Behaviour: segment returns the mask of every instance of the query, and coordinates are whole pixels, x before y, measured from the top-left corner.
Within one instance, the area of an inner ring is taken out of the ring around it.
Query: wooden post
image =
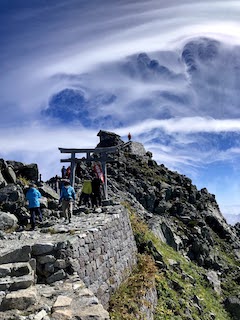
[[[104,192],[105,200],[108,200],[108,196],[107,181],[107,167],[105,159],[102,159],[101,161],[101,165],[103,170],[104,178]]]
[[[75,154],[73,151],[71,154],[71,166],[70,179],[70,183],[73,188],[74,188],[75,180],[75,171],[76,167],[75,158]]]

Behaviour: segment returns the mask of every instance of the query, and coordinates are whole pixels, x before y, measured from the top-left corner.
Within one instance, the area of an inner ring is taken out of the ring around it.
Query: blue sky
[[[1,69],[0,88],[0,106],[1,110],[0,125],[0,158],[38,164],[44,180],[59,173],[61,169],[59,147],[94,147],[98,142],[97,132],[101,129],[117,132],[125,141],[129,130],[134,141],[142,142],[148,150],[153,151],[153,158],[170,169],[189,176],[198,189],[205,187],[215,195],[223,213],[240,214],[240,138],[240,21],[240,1],[226,1],[140,0],[136,1],[118,0],[47,0],[0,0],[0,65]]]

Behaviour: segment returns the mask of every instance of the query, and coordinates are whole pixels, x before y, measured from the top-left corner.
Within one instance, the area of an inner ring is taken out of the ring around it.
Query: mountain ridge
[[[199,191],[189,178],[166,168],[163,164],[159,165],[152,158],[151,152],[147,152],[141,143],[132,141],[125,145],[118,135],[104,131],[100,131],[100,142],[97,147],[103,147],[119,146],[118,152],[110,156],[112,161],[107,165],[109,199],[115,203],[123,203],[144,222],[158,240],[176,252],[176,259],[179,254],[185,262],[189,261],[202,270],[201,274],[206,276],[213,289],[217,294],[216,298],[219,302],[219,310],[224,313],[225,308],[229,313],[229,319],[237,319],[240,301],[239,292],[240,246],[240,225],[232,226],[228,224],[220,211],[214,195],[209,193],[205,187]],[[45,232],[50,232],[50,228],[54,228],[54,221],[58,221],[58,194],[43,182],[38,181],[38,170],[37,165],[26,165],[13,161],[5,161],[1,159],[0,164],[1,171],[0,180],[0,202],[2,221],[6,221],[7,211],[19,218],[23,214],[27,214],[26,204],[24,202],[24,183],[34,180],[37,184],[45,199],[42,204],[42,208],[46,223],[50,223]],[[166,263],[161,257],[164,251],[163,247],[159,248],[152,241],[146,238],[148,231],[144,236],[141,232],[134,235],[137,243],[139,252],[150,254],[154,257],[159,272],[168,273]],[[172,307],[179,316],[185,314],[186,319],[213,319],[214,315],[210,316],[209,311],[205,310],[205,301],[197,300],[200,314],[194,318],[184,313],[190,310],[196,312],[194,303],[189,303],[187,308],[177,311],[178,303]],[[88,163],[83,160],[81,164],[81,176],[75,178],[75,184],[76,190],[80,190],[82,183],[82,178],[92,170]],[[13,227],[2,223],[2,236],[8,238],[3,231]],[[180,288],[175,284],[176,288],[170,291],[182,297]],[[74,213],[82,212],[82,208],[77,206]],[[177,274],[183,277],[183,272],[180,267]],[[169,278],[169,289],[175,283]],[[165,313],[170,312],[171,306],[165,307]],[[160,303],[166,303],[166,299]],[[41,232],[41,225],[39,231],[35,232]]]

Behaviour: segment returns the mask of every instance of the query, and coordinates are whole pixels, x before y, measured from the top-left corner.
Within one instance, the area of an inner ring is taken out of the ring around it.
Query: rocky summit
[[[176,172],[172,172],[162,164],[157,164],[141,143],[133,141],[125,143],[114,132],[100,131],[100,141],[97,148],[117,147],[115,152],[109,154],[107,165],[107,177],[108,199],[104,200],[101,207],[83,206],[79,201],[84,177],[92,173],[92,164],[84,158],[79,159],[79,165],[74,182],[77,198],[74,205],[72,221],[68,223],[63,219],[59,205],[59,190],[61,179],[56,176],[45,182],[39,181],[38,164],[25,164],[11,160],[0,159],[0,319],[36,320],[63,319],[99,319],[132,320],[139,319],[156,320],[160,319],[217,320],[240,319],[240,225],[231,226],[226,222],[213,195],[205,188],[198,190],[189,178]],[[42,222],[37,221],[37,228],[31,232],[29,221],[29,212],[25,198],[26,192],[30,183],[35,183],[42,196],[41,200]],[[95,153],[94,162],[98,159],[99,153]],[[27,222],[22,227],[22,220]]]

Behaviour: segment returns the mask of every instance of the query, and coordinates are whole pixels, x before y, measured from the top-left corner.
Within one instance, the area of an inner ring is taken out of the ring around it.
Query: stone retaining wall
[[[61,226],[56,234],[52,235],[41,233],[38,239],[34,239],[34,243],[24,241],[24,245],[18,242],[18,248],[13,242],[14,250],[7,249],[3,255],[1,252],[0,263],[3,264],[10,263],[36,261],[36,268],[37,282],[40,283],[52,284],[56,281],[63,280],[69,275],[77,272],[80,278],[85,284],[99,299],[105,308],[107,308],[110,296],[128,275],[132,268],[136,263],[136,258],[137,250],[129,219],[127,210],[121,206],[114,206],[109,209],[110,211],[105,214],[99,215],[104,219],[99,223],[99,216],[96,215],[97,224],[91,223],[94,216],[86,219],[84,228],[69,229],[67,233],[61,234]],[[81,218],[76,216],[76,224],[81,224]],[[87,228],[87,221],[89,224]]]
[[[136,256],[137,250],[127,212],[125,211],[111,217],[112,218],[110,222],[97,229],[90,230],[90,233],[80,235],[79,239],[75,239],[71,243],[67,250],[68,256],[72,257],[71,264],[74,270],[78,272],[79,276],[83,280],[87,287],[91,289],[96,295],[104,306],[107,307],[110,296],[121,283],[129,274],[132,268],[136,263]]]

